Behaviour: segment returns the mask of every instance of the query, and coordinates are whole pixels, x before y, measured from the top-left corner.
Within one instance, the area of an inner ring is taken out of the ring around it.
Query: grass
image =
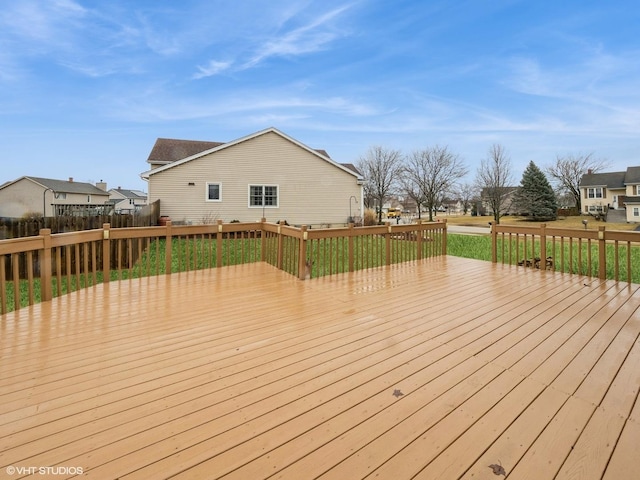
[[[598,245],[593,241],[590,247],[584,240],[579,246],[575,241],[572,245],[568,241],[561,245],[547,241],[546,246],[547,255],[553,257],[556,271],[597,277],[599,268]],[[487,235],[462,235],[449,233],[447,237],[447,254],[449,255],[480,260],[491,261],[491,237]],[[626,246],[619,246],[617,253],[618,272],[616,276],[616,249],[614,244],[606,244],[606,278],[613,279],[618,278],[623,281],[627,281],[627,256],[630,255],[630,262],[632,266],[640,266],[640,245],[633,245],[629,250]],[[524,259],[524,248],[522,242],[516,247],[515,241],[511,243],[511,258],[508,258],[509,245],[505,242],[504,249],[506,259],[501,258],[503,250],[501,242],[498,245],[498,262],[514,264]],[[527,240],[527,260],[540,255],[540,240],[534,240],[533,253],[531,249],[531,241]],[[631,283],[640,283],[640,268],[631,269]],[[589,253],[592,259],[589,264]]]

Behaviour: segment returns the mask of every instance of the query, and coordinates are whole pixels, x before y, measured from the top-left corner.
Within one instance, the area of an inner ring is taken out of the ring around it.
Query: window
[[[587,191],[587,198],[603,198],[603,188],[601,187],[597,187],[595,188],[588,188]]]
[[[221,201],[221,183],[213,183],[207,182],[206,187],[206,201]]]
[[[633,207],[633,216],[636,217],[640,217],[640,207]]]
[[[278,186],[272,185],[249,185],[249,207],[278,207]]]
[[[635,185],[634,188],[634,196],[640,196],[640,185]]]

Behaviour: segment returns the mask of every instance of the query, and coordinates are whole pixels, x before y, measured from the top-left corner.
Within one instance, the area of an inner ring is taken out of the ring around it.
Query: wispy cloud
[[[347,5],[332,10],[320,16],[316,19],[307,24],[269,39],[262,45],[258,49],[256,53],[243,66],[243,68],[249,68],[254,66],[271,57],[278,56],[294,56],[318,51],[324,49],[330,42],[344,34],[339,29],[335,28],[332,22],[351,7]]]
[[[210,60],[206,66],[197,66],[198,72],[192,76],[195,79],[199,79],[216,75],[228,69],[233,63],[226,61],[222,61]]]

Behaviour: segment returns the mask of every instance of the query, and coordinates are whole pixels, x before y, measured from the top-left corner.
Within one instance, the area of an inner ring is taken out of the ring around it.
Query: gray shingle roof
[[[158,138],[155,143],[147,159],[147,163],[169,163],[186,158],[191,156],[216,147],[225,144],[221,142],[202,141]]]
[[[103,195],[108,196],[108,193],[92,184],[83,182],[69,181],[60,180],[43,178],[39,177],[25,176],[25,178],[29,179],[47,188],[49,188],[56,192],[63,193],[73,193],[97,195]]]
[[[640,182],[640,166],[635,166],[633,167],[628,167],[627,170],[625,178],[625,183],[628,184],[639,184]]]
[[[583,175],[580,183],[580,187],[597,186],[604,186],[610,189],[614,188],[619,189],[625,188],[625,178],[626,172],[610,172],[608,173],[595,173]]]
[[[225,144],[225,142],[218,142],[204,141],[158,138],[155,143],[148,157],[147,162],[151,164],[158,163],[169,163],[183,159]],[[315,151],[328,158],[331,158],[325,150],[321,149],[315,149]],[[353,167],[346,167],[357,173],[359,172]],[[342,165],[347,166],[347,164]]]

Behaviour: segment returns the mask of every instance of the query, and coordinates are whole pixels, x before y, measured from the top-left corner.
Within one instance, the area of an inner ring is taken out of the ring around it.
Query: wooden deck
[[[262,263],[98,285],[0,318],[0,478],[21,478],[30,468],[36,478],[66,478],[76,471],[95,479],[217,478],[430,479],[613,479],[638,479],[640,430],[640,286],[450,257],[444,257],[304,282]],[[35,467],[57,467],[56,475],[41,475]]]

